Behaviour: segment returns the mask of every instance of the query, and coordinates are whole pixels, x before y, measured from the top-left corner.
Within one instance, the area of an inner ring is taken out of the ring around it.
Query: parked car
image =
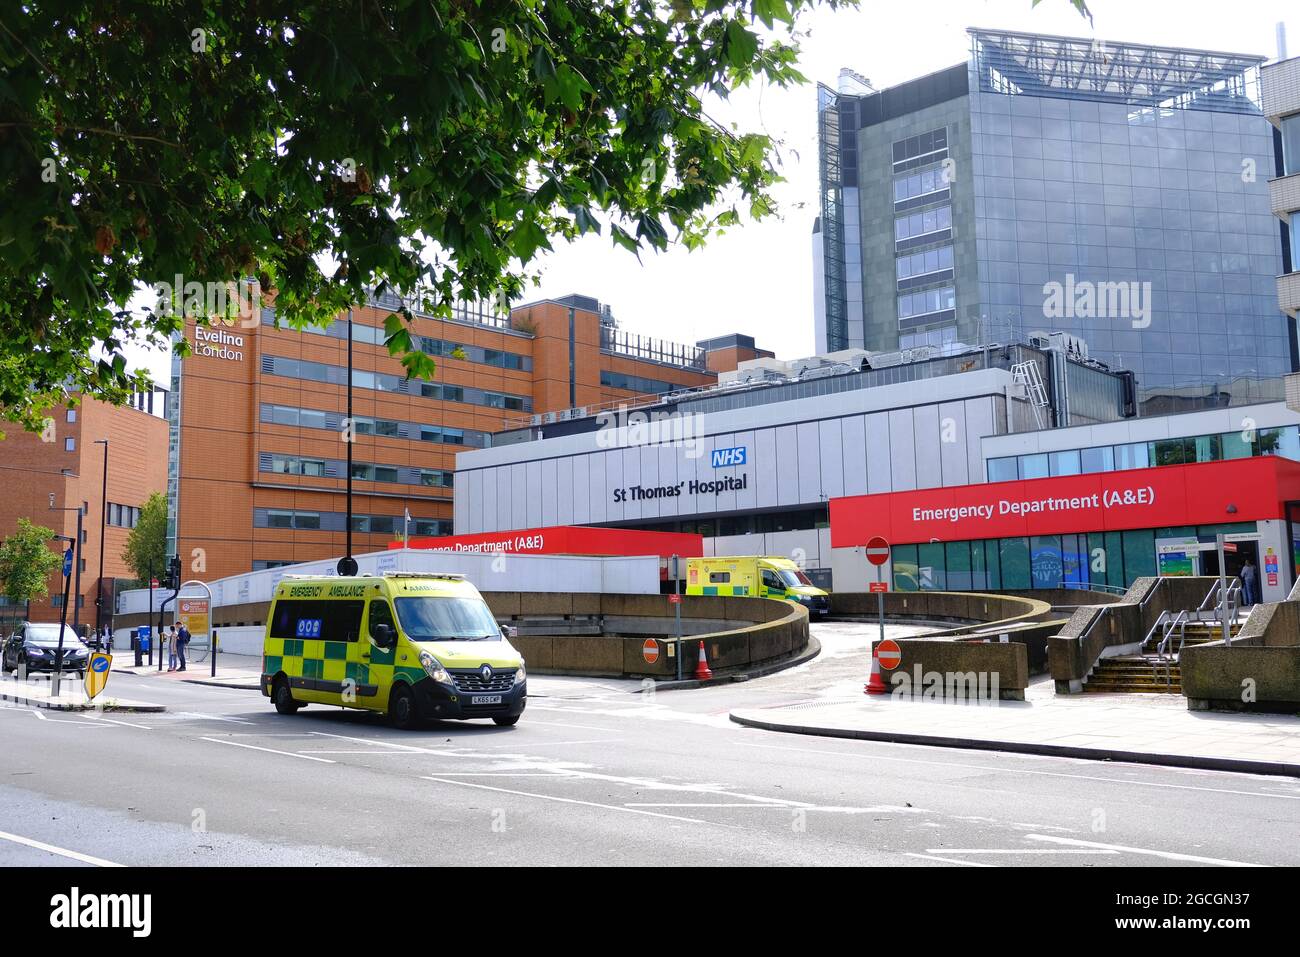
[[[37,623],[25,622],[5,640],[0,658],[0,666],[5,672],[16,671],[23,667],[28,673],[40,671],[54,671],[59,653],[59,625],[55,623]],[[84,674],[90,651],[87,645],[69,625],[63,625],[62,671]]]

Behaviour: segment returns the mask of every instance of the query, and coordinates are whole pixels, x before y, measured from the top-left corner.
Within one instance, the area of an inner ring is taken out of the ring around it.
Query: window
[[[386,625],[391,629],[395,629],[395,622],[391,608],[386,599],[371,599],[369,606],[369,616],[367,626],[370,637],[376,637],[376,626],[381,625]]]
[[[294,515],[294,527],[298,529],[321,529],[321,517],[319,513],[303,512],[296,512]]]
[[[1014,481],[1018,479],[1018,463],[1016,457],[1005,457],[988,460],[988,482],[997,482]]]
[[[77,410],[73,408],[68,408],[66,414],[66,421],[69,423],[75,423],[77,420]]]
[[[1049,460],[1047,454],[1035,454],[1020,456],[1020,479],[1044,478],[1049,476]]]
[[[764,587],[771,591],[785,592],[785,585],[777,575],[772,570],[764,569],[762,572],[762,579]]]
[[[319,640],[337,642],[355,642],[359,636],[362,614],[365,604],[364,600],[350,601],[282,600],[276,603],[270,626],[270,636],[274,638]]]
[[[904,280],[953,269],[953,248],[950,244],[936,248],[898,257],[896,264],[897,280]]]
[[[1300,112],[1281,119],[1280,126],[1282,142],[1284,175],[1290,175],[1300,173]]]
[[[897,173],[940,161],[948,156],[946,127],[913,136],[907,139],[894,142],[892,147],[893,171]]]
[[[64,447],[66,452],[74,452],[76,449],[76,439],[73,437],[69,437],[65,439]]]
[[[268,527],[275,528],[293,528],[293,512],[270,510],[268,512],[267,523]]]
[[[729,572],[709,572],[709,580],[710,584],[728,584],[731,580],[731,576]]]
[[[1080,451],[1080,462],[1082,473],[1088,473],[1105,472],[1114,470],[1114,452],[1112,447],[1103,447],[1084,449]]]
[[[1068,476],[1080,474],[1081,470],[1080,455],[1078,450],[1049,453],[1049,467],[1051,476]]]
[[[904,319],[949,310],[955,308],[955,287],[948,286],[942,288],[922,291],[898,296],[898,319]]]
[[[937,232],[951,228],[951,206],[947,205],[895,218],[895,237],[897,243],[920,236]]]

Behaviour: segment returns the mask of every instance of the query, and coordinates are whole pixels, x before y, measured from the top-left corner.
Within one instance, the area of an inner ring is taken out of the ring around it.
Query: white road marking
[[[467,787],[561,803],[571,804],[677,821],[686,823],[703,824],[730,828],[734,826],[698,819],[659,813],[635,808],[604,804],[550,795],[494,787],[475,783],[428,776],[426,780],[463,787]]]
[[[950,848],[927,849],[928,854],[942,853],[947,854],[984,855],[1015,855],[1028,854],[1051,855],[1071,854],[1086,855],[1118,855],[1119,851],[1114,849],[1088,848],[1058,848],[1054,849],[1034,848]]]
[[[210,720],[244,724],[250,724],[254,722],[245,719],[226,716],[187,711],[177,713],[179,717],[187,717],[202,720]]]
[[[386,741],[318,731],[311,731],[307,733],[314,735],[323,736],[373,745],[378,745],[399,750],[406,753],[418,753],[439,755],[453,757],[467,757],[471,756],[460,753],[465,749],[432,749]]]
[[[325,763],[336,764],[337,762],[331,760],[298,753],[267,748],[226,740],[208,737],[200,737],[201,740],[247,749],[276,754]]]
[[[32,839],[0,831],[0,839],[27,846],[98,867],[123,867],[123,865],[48,844]]]
[[[1158,857],[1162,859],[1228,866],[1261,867],[1268,866],[1261,864],[1193,855],[1147,848],[1092,842],[1055,836],[1035,834],[1026,834],[1027,839],[1072,846],[1108,849],[1113,851]]]
[[[153,730],[150,726],[120,720],[101,717],[96,717],[90,720],[105,722],[111,724],[126,726],[146,730]]]
[[[46,709],[34,708],[30,711],[38,720],[45,721],[52,723],[64,723],[83,726],[96,726],[95,721],[75,720],[71,720],[63,718],[56,718],[48,716],[42,712]]]
[[[557,722],[545,722],[529,720],[526,725],[528,727],[559,727],[603,732],[617,734],[623,733],[623,729],[617,729],[601,727]],[[564,709],[542,709],[545,710],[566,710]]]
[[[942,857],[934,855],[905,852],[904,856],[925,860],[935,861],[973,867],[991,868],[997,866],[993,864]]]
[[[732,803],[676,803],[667,802],[663,803],[625,803],[623,807],[635,808],[744,808],[792,810],[788,805],[780,804]]]
[[[815,749],[786,747],[743,742],[736,742],[742,746],[772,750],[855,758],[876,761],[889,761],[924,765],[937,767],[1058,777],[1095,781],[1110,784],[1121,784],[1258,797],[1300,800],[1300,795],[1284,795],[1270,792],[1196,786],[1089,775],[1008,767],[985,766],[947,761],[939,762],[873,754],[863,754]],[[1169,768],[1167,770],[1175,771],[1187,769]],[[1062,760],[1085,760],[1068,758]],[[1241,772],[1221,772],[1226,773],[1245,773]]]

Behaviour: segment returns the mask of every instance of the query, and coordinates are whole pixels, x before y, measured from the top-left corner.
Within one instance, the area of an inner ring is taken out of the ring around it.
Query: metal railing
[[[1162,629],[1162,636],[1156,648],[1156,656],[1152,663],[1153,680],[1159,681],[1159,669],[1163,665],[1166,687],[1172,687],[1171,666],[1173,661],[1179,660],[1185,641],[1185,632],[1188,621],[1188,614],[1186,610],[1182,610],[1172,617],[1168,611],[1163,611],[1142,645],[1143,650],[1158,626]],[[1172,644],[1175,633],[1178,638],[1177,648],[1171,652]]]
[[[1115,594],[1122,595],[1127,593],[1128,588],[1121,586],[1117,586],[1099,583],[1079,582],[1063,582],[1061,587],[1066,590],[1094,591],[1098,591],[1110,594]]]

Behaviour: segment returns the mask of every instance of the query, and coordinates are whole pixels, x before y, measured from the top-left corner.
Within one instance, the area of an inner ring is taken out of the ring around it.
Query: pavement
[[[151,702],[110,694],[107,688],[94,700],[88,698],[82,681],[73,676],[65,676],[60,685],[60,694],[53,696],[50,676],[40,673],[20,680],[7,674],[0,677],[0,702],[60,711],[153,712],[164,712],[166,707]]]
[[[1126,762],[1300,777],[1300,716],[1189,711],[1183,695],[1110,694],[1056,695],[1051,679],[1044,675],[1031,683],[1024,702],[950,702],[864,695],[861,658],[841,658],[842,667],[822,668],[819,693],[775,706],[737,708],[730,713],[731,720],[745,726],[798,734]]]
[[[131,651],[115,653],[113,673],[166,681],[185,682],[244,690],[259,690],[262,664],[261,656],[224,653],[218,653],[216,672],[214,677],[209,659],[189,660],[185,671],[168,671],[165,667],[159,671],[156,661],[151,666],[147,659],[138,669],[134,665],[134,657]]]

